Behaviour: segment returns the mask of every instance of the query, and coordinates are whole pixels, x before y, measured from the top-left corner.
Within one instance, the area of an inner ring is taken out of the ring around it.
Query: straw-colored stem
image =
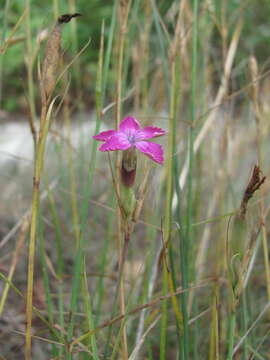
[[[255,114],[256,126],[256,137],[257,153],[259,166],[263,166],[263,154],[262,150],[263,138],[263,131],[262,127],[263,125],[260,105],[258,97],[258,71],[256,59],[252,57],[251,62],[251,67],[250,65],[252,84],[253,84],[252,89],[252,96],[251,96],[254,114]],[[268,296],[268,300],[270,300],[270,270],[268,242],[267,236],[267,232],[265,222],[265,207],[263,198],[264,192],[263,187],[260,191],[262,196],[262,200],[260,202],[260,206],[262,226],[262,241],[264,257],[265,271],[267,292]]]
[[[121,297],[124,293],[124,288],[122,294],[121,291],[121,286],[124,286],[124,271],[128,247],[130,241],[131,231],[127,231],[127,227],[126,230],[125,228],[126,232],[123,233],[123,245],[121,249],[119,260],[118,281],[117,282],[116,289],[113,302],[112,311],[113,316],[115,316],[116,307],[118,299],[118,295],[121,302]],[[108,345],[110,341],[112,333],[112,327],[110,324],[108,327],[109,333],[107,339],[107,341],[104,354],[104,360],[108,357],[107,353],[108,349]],[[125,325],[126,320],[125,319],[125,313],[122,313],[121,308],[121,303],[120,301],[120,306],[121,322],[120,331],[122,334],[122,341],[124,341],[127,339],[123,339],[123,328]],[[128,355],[124,353],[123,348],[122,350],[122,356],[128,356]],[[125,303],[125,298],[123,300]],[[127,342],[126,345],[127,347]]]
[[[36,236],[37,228],[37,222],[39,206],[39,202],[40,188],[39,184],[40,180],[40,173],[37,165],[35,172],[34,179],[32,202],[32,209],[31,222],[30,239],[28,257],[28,266],[27,289],[26,317],[26,323],[25,346],[25,356],[26,360],[31,360],[31,338],[32,316],[33,292],[34,265],[35,257]],[[38,152],[39,155],[39,149]]]
[[[116,129],[118,128],[120,123],[121,117],[121,100],[122,96],[123,80],[123,72],[124,52],[126,39],[127,27],[127,23],[131,1],[129,0],[123,5],[119,4],[119,18],[120,22],[119,29],[119,48],[118,52],[117,73],[116,96],[116,121],[115,125]],[[118,238],[119,257],[119,261],[125,261],[124,249],[121,249],[122,227],[123,220],[120,209],[118,207],[117,214]],[[124,280],[122,274],[120,272],[120,308],[121,314],[125,314],[125,297]],[[128,359],[127,339],[125,321],[122,327],[122,355],[124,360]],[[116,190],[119,195],[120,192],[120,188],[119,184],[121,160],[118,153],[116,156]],[[124,270],[124,264],[121,264],[120,269],[123,268]],[[124,17],[120,16],[123,11]],[[124,241],[124,248],[126,245],[126,241]]]
[[[47,135],[49,130],[50,118],[50,114],[52,109],[53,103],[52,102],[47,112],[47,106],[43,106],[41,115],[40,124],[44,124],[40,129],[35,159],[35,165],[33,181],[32,202],[30,234],[29,246],[28,255],[28,265],[27,288],[26,311],[26,321],[25,344],[25,360],[31,360],[31,339],[32,317],[33,295],[34,266],[35,258],[35,253],[37,230],[37,223],[39,211],[40,193],[40,184],[43,167]]]

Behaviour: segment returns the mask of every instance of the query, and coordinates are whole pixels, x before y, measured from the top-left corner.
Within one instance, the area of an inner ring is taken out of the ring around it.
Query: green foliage
[[[212,51],[214,64],[216,63],[215,58],[221,56],[222,48],[222,41],[220,31],[223,17],[230,13],[229,36],[237,22],[240,14],[244,15],[243,37],[238,50],[237,57],[239,64],[251,55],[255,54],[259,62],[263,62],[267,56],[268,51],[265,45],[270,36],[270,32],[268,24],[268,14],[270,10],[270,3],[266,0],[262,0],[259,7],[255,2],[248,1],[242,2],[235,0],[225,3],[216,0],[213,8],[218,26],[214,27],[212,35]],[[105,20],[105,42],[108,38],[110,19],[112,15],[113,3],[96,0],[77,0],[75,9],[83,16],[76,19],[76,42],[80,50],[91,37],[91,43],[89,48],[80,59],[80,74],[83,90],[92,97],[94,90],[94,82],[98,53],[101,23]],[[4,89],[3,102],[3,108],[7,110],[15,110],[21,107],[23,102],[17,103],[8,98],[14,96],[25,91],[24,86],[26,74],[24,48],[25,50],[25,40],[15,45],[9,47],[2,57],[2,80]],[[43,0],[30,1],[31,11],[31,27],[33,48],[35,47],[38,34],[45,29],[51,29],[54,23],[53,2],[47,2]],[[10,4],[6,15],[4,6],[0,10],[0,19],[6,22],[6,27],[3,31],[4,39],[8,37],[25,8],[24,1],[14,0]],[[63,49],[69,61],[74,55],[71,40],[71,26],[66,26],[63,32]],[[164,17],[169,11],[174,14],[172,2],[163,0],[159,4],[159,14]],[[58,0],[60,14],[69,12],[68,2]],[[151,42],[156,52],[159,48],[157,35],[153,32]],[[25,37],[25,25],[23,21],[15,35]],[[134,23],[136,31],[140,31],[140,17]],[[168,31],[173,32],[174,24],[168,21]],[[223,68],[215,68],[218,74]],[[143,11],[141,2],[139,12]],[[37,80],[37,73],[33,75]],[[109,77],[113,78],[111,72]]]
[[[106,25],[105,38],[108,38],[108,28],[113,5],[110,2],[101,4],[98,0],[89,1],[85,0],[76,1],[76,11],[83,15],[76,19],[77,31],[76,36],[76,40],[78,44],[78,49],[82,48],[90,38],[91,42],[89,49],[80,60],[80,75],[85,90],[93,94],[94,90],[94,77],[98,56],[101,23],[104,19]],[[2,57],[3,66],[2,71],[3,86],[5,90],[3,96],[3,108],[7,110],[18,110],[20,104],[11,103],[9,97],[15,97],[25,91],[24,87],[26,75],[25,56],[24,52],[26,44],[25,23],[23,22],[17,31],[14,37],[24,37],[24,41],[9,47]],[[45,29],[51,30],[54,23],[53,4],[46,1],[30,1],[30,15],[33,50],[37,44],[37,37],[40,32]],[[5,20],[7,26],[3,40],[7,39],[25,8],[24,1],[18,0],[13,0],[6,15],[3,8],[0,8],[0,20]],[[62,48],[69,62],[76,54],[72,53],[71,39],[71,26],[65,26],[63,33],[63,37]],[[69,13],[68,2],[59,2],[59,10],[60,14]],[[34,77],[37,81],[37,74],[35,70]],[[41,46],[44,47],[44,41]]]

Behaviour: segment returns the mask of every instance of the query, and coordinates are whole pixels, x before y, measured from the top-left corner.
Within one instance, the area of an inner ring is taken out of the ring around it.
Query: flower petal
[[[159,144],[154,143],[145,141],[140,141],[135,143],[136,148],[149,157],[154,161],[160,164],[162,164],[164,160],[163,153],[163,149],[161,145]]]
[[[136,118],[132,117],[127,117],[121,121],[119,128],[121,132],[127,133],[134,132],[140,129],[140,125]]]
[[[160,128],[151,126],[147,126],[149,127],[146,127],[137,131],[136,134],[136,140],[143,140],[152,138],[164,135],[166,134],[166,131]]]
[[[110,151],[121,150],[125,150],[131,147],[132,146],[128,140],[127,136],[124,134],[120,132],[117,132],[109,138],[105,143],[100,146],[99,150],[102,151]]]
[[[99,141],[105,141],[109,140],[110,137],[116,133],[116,131],[114,130],[107,130],[109,131],[104,131],[92,137],[96,140]]]

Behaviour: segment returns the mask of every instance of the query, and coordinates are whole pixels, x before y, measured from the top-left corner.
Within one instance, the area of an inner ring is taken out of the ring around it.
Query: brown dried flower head
[[[250,179],[244,193],[240,208],[239,214],[239,218],[244,219],[247,211],[247,206],[249,201],[252,197],[254,195],[255,191],[259,189],[264,182],[267,176],[263,176],[262,172],[259,166],[255,165]]]
[[[59,63],[61,52],[61,35],[62,27],[61,25],[68,22],[74,17],[81,16],[77,13],[75,14],[65,14],[59,17],[55,26],[48,39],[44,60],[42,65],[41,78],[41,95],[43,104],[47,104],[48,100],[51,96],[56,84],[57,78],[57,71]]]

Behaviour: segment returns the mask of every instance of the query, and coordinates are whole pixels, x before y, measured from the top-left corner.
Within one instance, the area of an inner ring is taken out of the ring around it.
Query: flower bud
[[[122,184],[127,187],[131,187],[134,185],[136,174],[137,156],[135,147],[131,147],[130,149],[123,151],[122,163],[121,170],[121,176]]]

